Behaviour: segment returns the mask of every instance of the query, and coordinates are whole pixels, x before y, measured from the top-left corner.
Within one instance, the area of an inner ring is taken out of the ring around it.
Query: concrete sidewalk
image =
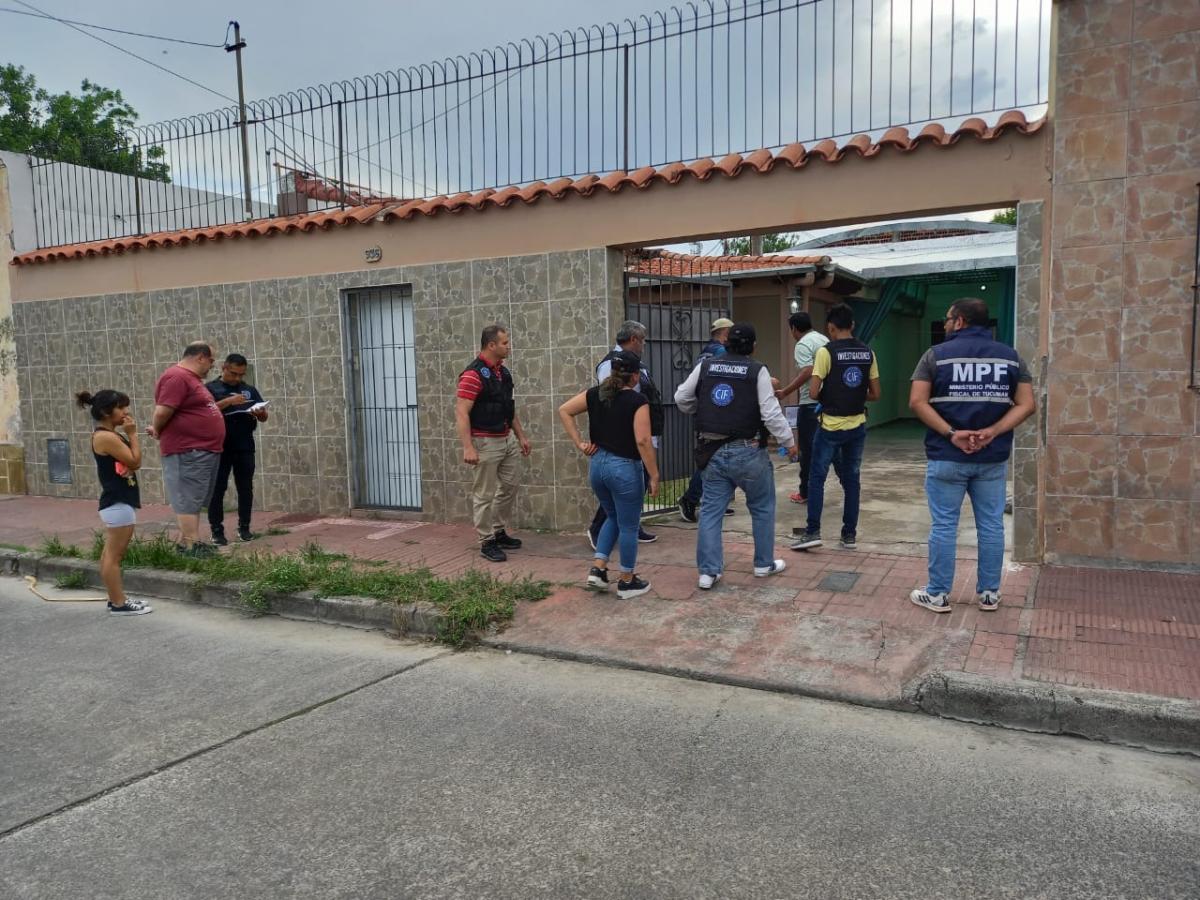
[[[469,526],[277,515],[260,517],[255,527],[279,526],[289,532],[255,541],[253,547],[281,552],[314,540],[329,550],[455,575],[471,568],[546,579],[559,586],[548,600],[520,607],[511,626],[488,642],[502,648],[824,697],[889,708],[919,708],[932,676],[959,678],[970,689],[1023,700],[1034,695],[1057,710],[1053,689],[1092,689],[1192,701],[1200,700],[1200,576],[1007,565],[1002,586],[1004,601],[999,611],[984,613],[974,605],[974,560],[959,560],[951,614],[937,615],[910,604],[907,592],[924,582],[924,560],[910,556],[825,548],[805,553],[779,552],[789,565],[783,574],[765,580],[751,576],[752,549],[746,538],[733,533],[726,538],[727,576],[713,592],[698,591],[694,563],[694,527],[659,529],[660,541],[642,548],[639,569],[653,584],[652,594],[631,603],[580,589],[592,553],[583,536],[522,533],[526,545],[501,566],[480,559]],[[0,542],[35,547],[50,534],[86,543],[96,520],[93,502],[17,496],[0,500]],[[166,508],[147,508],[141,517],[150,531],[170,519]],[[1035,721],[1025,723],[1041,730],[1073,730],[1067,725]]]

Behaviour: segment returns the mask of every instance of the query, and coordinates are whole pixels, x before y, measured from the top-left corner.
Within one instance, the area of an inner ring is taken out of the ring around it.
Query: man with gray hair
[[[595,371],[597,383],[605,381],[610,376],[613,356],[622,351],[629,351],[643,359],[648,330],[642,323],[627,319],[620,327],[616,336],[616,344],[597,366]],[[661,392],[653,381],[643,361],[640,371],[639,384],[634,388],[647,398],[650,412],[652,441],[657,450],[663,430],[665,416]],[[601,529],[607,517],[602,507],[598,507],[588,530],[589,542],[594,550]],[[651,543],[657,540],[657,535],[640,528],[638,537],[639,543]],[[648,485],[649,473],[644,473]]]

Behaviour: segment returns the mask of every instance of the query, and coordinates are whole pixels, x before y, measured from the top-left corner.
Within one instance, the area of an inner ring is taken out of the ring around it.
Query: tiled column
[[[1022,562],[1040,562],[1043,556],[1042,513],[1039,502],[1042,480],[1042,449],[1045,415],[1045,387],[1042,339],[1043,301],[1044,202],[1038,201],[1018,204],[1016,291],[1016,349],[1034,376],[1034,391],[1039,407],[1038,413],[1018,429],[1015,435],[1012,462],[1014,484],[1013,559]]]
[[[1200,4],[1173,0],[1059,0],[1057,78],[1053,109],[1055,135],[1048,408],[1046,549],[1048,558],[1171,567],[1200,567],[1200,511],[1197,397],[1188,390],[1187,354],[1192,340],[1190,283],[1197,210],[1195,185],[1200,179]]]

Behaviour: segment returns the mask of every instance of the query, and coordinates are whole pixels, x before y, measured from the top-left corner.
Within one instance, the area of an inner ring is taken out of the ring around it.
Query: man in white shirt
[[[751,517],[755,551],[753,574],[757,577],[773,576],[785,568],[784,560],[774,558],[775,532],[775,500],[774,471],[767,449],[768,433],[775,436],[793,461],[798,457],[793,433],[781,408],[767,366],[750,358],[756,344],[756,330],[748,323],[737,323],[730,331],[725,354],[702,361],[674,393],[677,407],[682,413],[695,413],[699,440],[698,465],[705,474],[697,542],[697,559],[700,589],[709,589],[720,579],[724,569],[722,538],[724,514],[735,488],[742,488]]]
[[[828,337],[814,330],[809,313],[801,311],[791,315],[788,320],[789,329],[795,342],[794,356],[798,374],[789,384],[778,391],[776,396],[782,401],[793,392],[799,389],[799,404],[797,418],[797,429],[799,440],[800,472],[799,490],[788,497],[793,503],[807,503],[809,477],[814,439],[819,425],[817,410],[818,403],[810,397],[809,383],[812,375],[816,352],[830,341]]]

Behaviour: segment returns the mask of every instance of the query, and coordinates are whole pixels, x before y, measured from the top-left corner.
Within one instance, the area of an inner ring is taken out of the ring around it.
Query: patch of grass
[[[279,536],[286,535],[291,533],[289,529],[277,526],[271,526],[263,533],[267,536]]]
[[[73,572],[55,577],[55,586],[60,589],[80,589],[88,586],[86,575],[82,572]]]
[[[28,552],[29,548],[23,545],[14,543],[0,542],[0,548],[17,551],[18,552]]]
[[[93,539],[92,546],[87,557],[94,561],[99,561],[102,555],[106,538],[104,531],[96,529],[93,533]]]
[[[78,546],[63,543],[57,534],[44,540],[40,548],[41,552],[52,557],[80,558],[84,555]]]
[[[261,612],[269,611],[271,593],[291,594],[310,589],[322,596],[358,596],[394,604],[428,601],[444,610],[447,620],[438,639],[457,647],[468,643],[475,632],[512,619],[517,601],[539,601],[550,594],[550,583],[531,579],[504,579],[476,570],[454,578],[438,578],[428,568],[400,569],[379,561],[358,561],[340,553],[329,552],[314,541],[291,553],[223,554],[204,559],[192,559],[178,555],[174,543],[162,534],[149,539],[135,539],[130,545],[123,564],[130,568],[154,568],[193,574],[199,584],[246,583],[240,598],[249,608]]]

